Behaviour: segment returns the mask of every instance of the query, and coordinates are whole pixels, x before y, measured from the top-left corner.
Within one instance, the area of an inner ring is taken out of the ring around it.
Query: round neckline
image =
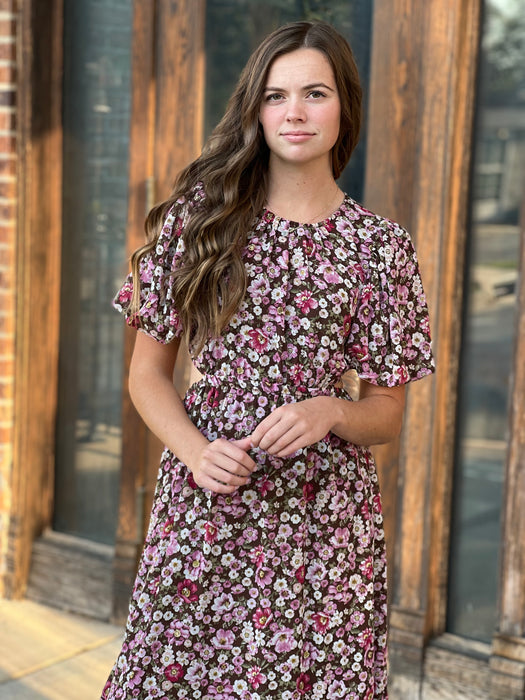
[[[285,222],[294,227],[295,228],[320,227],[326,224],[341,214],[341,211],[344,206],[350,199],[348,194],[344,193],[343,199],[334,211],[322,220],[315,222],[306,223],[280,216],[276,214],[266,207],[263,210],[262,218],[266,219],[270,217],[270,220],[274,222]]]

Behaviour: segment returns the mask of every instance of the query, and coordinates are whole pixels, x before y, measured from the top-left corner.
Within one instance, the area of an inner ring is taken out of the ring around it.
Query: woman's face
[[[323,53],[315,49],[303,48],[279,57],[272,63],[269,71],[259,116],[265,139],[270,151],[270,165],[281,163],[304,165],[315,163],[325,166],[330,164],[330,153],[339,135],[341,110],[340,101],[331,65]]]

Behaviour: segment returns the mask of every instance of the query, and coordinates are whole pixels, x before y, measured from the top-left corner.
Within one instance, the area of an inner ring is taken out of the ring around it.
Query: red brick
[[[16,131],[16,112],[13,110],[2,110],[0,107],[0,131]]]
[[[2,154],[0,154],[0,175],[16,175],[17,170],[17,166],[16,159],[12,158],[2,157]],[[0,113],[0,124],[3,116],[8,116],[15,120],[16,120],[16,114],[9,115]]]
[[[0,153],[12,153],[16,152],[16,136],[0,136]],[[1,92],[0,94],[0,101],[1,99]]]
[[[0,44],[0,60],[16,60],[16,44],[13,40],[12,44],[11,42],[3,44]],[[0,1],[0,11],[2,10],[1,5],[1,0]]]
[[[0,381],[0,399],[13,399],[14,395],[14,385],[13,381]]]
[[[0,65],[0,82],[4,84],[14,85],[12,86],[16,88],[16,67],[8,65]]]
[[[0,360],[0,377],[9,377],[13,376],[15,368],[14,359],[12,358],[5,358]],[[2,343],[2,349],[5,350],[6,343]]]
[[[14,335],[15,327],[15,317],[13,313],[5,314],[0,311],[0,334]]]
[[[10,12],[14,13],[16,9],[16,0],[0,0],[0,11],[9,12]]]
[[[11,19],[4,19],[0,20],[0,36],[4,37],[5,36],[16,36],[16,22],[15,17]]]
[[[10,424],[4,425],[0,425],[0,445],[7,445],[12,441],[13,437],[13,429]],[[4,462],[3,461],[0,456],[0,464]],[[0,448],[0,455],[3,450]]]
[[[13,417],[13,402],[9,400],[0,400],[0,424],[4,423],[8,423],[12,421]]]
[[[0,203],[0,226],[5,225],[12,226],[10,225],[16,224],[17,208],[17,204],[16,200],[10,202]]]
[[[0,181],[0,198],[10,199],[16,201],[17,195],[17,182],[12,180],[5,182]]]

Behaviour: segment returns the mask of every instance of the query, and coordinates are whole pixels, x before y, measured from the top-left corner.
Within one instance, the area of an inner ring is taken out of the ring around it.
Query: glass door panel
[[[113,543],[118,509],[118,476],[120,464],[123,343],[122,319],[111,309],[111,299],[125,269],[128,190],[128,170],[132,21],[132,3],[127,0],[64,0],[63,162],[63,242],[60,352],[54,529],[105,543]]]
[[[520,245],[520,215],[523,205],[525,173],[525,58],[523,37],[525,30],[525,0],[499,0],[486,3],[481,59],[471,205],[471,227],[468,254],[467,289],[459,390],[458,438],[452,526],[448,618],[448,631],[464,636],[490,642],[495,628],[499,570],[501,505],[505,466],[507,458],[509,383],[512,367],[518,282]]]

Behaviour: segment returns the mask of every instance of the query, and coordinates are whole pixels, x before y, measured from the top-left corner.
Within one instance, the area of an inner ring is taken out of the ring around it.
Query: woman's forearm
[[[349,442],[359,445],[367,446],[381,444],[389,442],[397,437],[401,431],[404,406],[404,401],[395,395],[387,394],[375,394],[361,398],[357,401],[327,397],[328,401],[326,410],[331,412],[333,419],[331,430],[334,434]]]
[[[182,401],[172,382],[172,367],[160,365],[146,361],[140,356],[134,355],[130,366],[129,383],[129,390],[132,401],[145,423],[158,438],[184,463],[190,466],[191,458],[209,442],[191,421],[187,414]]]

